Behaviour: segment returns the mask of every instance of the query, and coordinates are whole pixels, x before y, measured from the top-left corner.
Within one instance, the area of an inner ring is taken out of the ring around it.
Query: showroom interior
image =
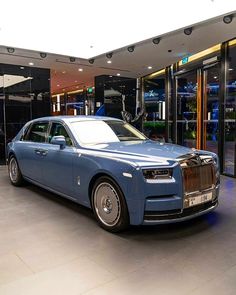
[[[0,228],[0,295],[25,294],[184,294],[235,294],[236,256],[235,243],[236,201],[236,10],[230,9],[226,12],[217,14],[195,23],[189,23],[182,27],[117,47],[86,58],[63,53],[15,46],[11,44],[0,43]],[[215,211],[192,220],[171,224],[148,226],[131,226],[123,232],[114,234],[105,231],[97,225],[91,210],[32,184],[18,188],[11,186],[7,174],[7,146],[28,121],[42,117],[94,115],[118,118],[128,122],[142,132],[147,138],[162,144],[175,144],[197,150],[209,151],[218,155],[221,178],[219,205]]]

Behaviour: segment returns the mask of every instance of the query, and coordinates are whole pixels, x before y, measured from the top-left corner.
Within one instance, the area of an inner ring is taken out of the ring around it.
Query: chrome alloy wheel
[[[10,179],[13,183],[17,182],[19,175],[19,171],[17,162],[15,158],[13,156],[10,160],[9,167],[9,173]]]
[[[97,215],[101,222],[107,226],[115,226],[118,221],[120,217],[121,211],[121,206],[119,197],[115,189],[111,184],[106,182],[102,182],[97,186],[95,191],[94,194],[94,207],[96,211]]]

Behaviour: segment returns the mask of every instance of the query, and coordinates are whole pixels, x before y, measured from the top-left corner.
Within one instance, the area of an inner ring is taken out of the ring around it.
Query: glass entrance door
[[[211,151],[218,154],[218,148],[219,126],[219,65],[217,64],[208,68],[203,70],[203,125],[202,148],[205,150]]]
[[[177,143],[184,146],[196,148],[197,146],[197,134],[198,130],[197,125],[197,97],[198,93],[197,72],[198,71],[194,70],[181,75],[176,77],[177,93]]]

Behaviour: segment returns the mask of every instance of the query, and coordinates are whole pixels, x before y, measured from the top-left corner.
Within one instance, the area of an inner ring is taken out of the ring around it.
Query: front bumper
[[[199,205],[184,209],[180,209],[164,211],[145,211],[144,213],[143,224],[145,225],[149,225],[174,223],[192,219],[212,211],[218,206],[218,199]]]

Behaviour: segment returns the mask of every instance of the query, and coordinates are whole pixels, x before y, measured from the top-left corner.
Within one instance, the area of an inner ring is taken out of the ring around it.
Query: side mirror
[[[66,146],[66,141],[64,136],[53,136],[51,140],[51,144],[58,145],[60,146],[60,149],[64,149]]]

